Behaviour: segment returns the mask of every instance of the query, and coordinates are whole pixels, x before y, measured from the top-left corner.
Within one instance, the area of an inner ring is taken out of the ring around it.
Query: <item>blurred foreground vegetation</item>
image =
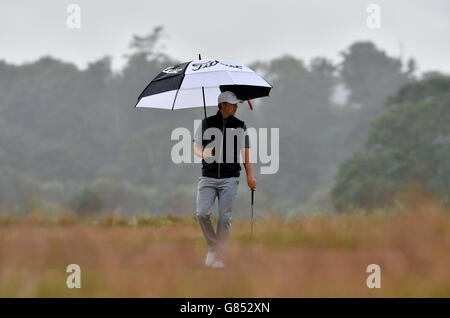
[[[240,219],[233,222],[225,269],[217,270],[206,268],[203,264],[207,246],[195,218],[180,218],[169,216],[136,218],[129,220],[112,215],[97,219],[61,217],[50,219],[36,214],[21,218],[3,215],[0,219],[0,297],[450,297],[450,213],[431,200],[425,200],[413,210],[379,211],[368,214],[362,211],[333,216],[310,216],[297,220],[268,217],[255,222],[253,240],[249,235],[250,227],[249,220]],[[66,266],[77,263],[81,269],[81,289],[66,288]],[[369,264],[378,264],[381,268],[381,289],[370,289],[365,285],[368,274],[365,270]]]

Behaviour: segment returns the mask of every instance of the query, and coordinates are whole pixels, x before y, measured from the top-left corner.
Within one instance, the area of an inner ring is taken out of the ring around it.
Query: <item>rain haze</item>
[[[149,297],[145,310],[155,310],[159,297],[177,297],[172,306],[164,301],[164,313],[182,312],[176,303],[191,297],[218,297],[223,310],[223,297],[242,299],[276,297],[450,297],[450,0],[322,1],[250,0],[210,1],[0,0],[0,297]],[[289,300],[292,312],[303,306]],[[278,311],[282,306],[270,306],[272,314]],[[246,162],[237,159],[241,149]]]

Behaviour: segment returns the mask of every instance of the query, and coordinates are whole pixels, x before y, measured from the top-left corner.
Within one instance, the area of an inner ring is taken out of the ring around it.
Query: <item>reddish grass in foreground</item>
[[[264,219],[255,223],[253,242],[249,240],[249,221],[234,220],[225,270],[206,269],[203,264],[206,248],[199,226],[194,219],[148,219],[133,225],[125,225],[121,221],[95,225],[88,222],[38,222],[34,219],[17,222],[0,222],[0,297],[432,297],[450,297],[450,212],[422,211],[387,215],[346,215],[334,218],[311,217],[289,222],[278,219]],[[72,262],[81,266],[81,289],[67,289],[65,267]],[[381,289],[368,289],[366,285],[366,266],[373,263],[381,265]]]

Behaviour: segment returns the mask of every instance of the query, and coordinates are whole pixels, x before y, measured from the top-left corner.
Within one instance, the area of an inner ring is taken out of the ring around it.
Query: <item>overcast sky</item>
[[[450,1],[440,0],[391,0],[385,1],[339,0],[229,0],[225,1],[205,0],[174,1],[166,0],[151,1],[147,0],[108,1],[104,0],[42,0],[38,1],[2,0],[0,4],[0,59],[17,64],[33,61],[44,55],[48,55],[75,63],[83,68],[89,63],[107,55],[113,57],[113,67],[118,70],[125,62],[123,55],[129,53],[128,45],[133,34],[145,35],[158,25],[164,25],[167,38],[163,41],[166,53],[182,61],[196,58],[199,52],[205,58],[221,58],[247,63],[257,60],[265,60],[287,54],[309,61],[311,57],[324,56],[339,62],[339,53],[357,40],[371,40],[391,55],[416,58],[420,71],[439,70],[450,73]],[[67,6],[73,2],[81,7],[81,29],[70,29],[66,26]],[[366,25],[367,14],[366,9],[373,2],[381,7],[381,29],[369,29]]]

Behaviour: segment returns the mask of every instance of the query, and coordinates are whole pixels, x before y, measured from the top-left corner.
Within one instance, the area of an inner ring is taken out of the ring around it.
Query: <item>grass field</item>
[[[129,222],[113,217],[105,218],[94,224],[91,220],[79,220],[67,217],[51,220],[34,215],[21,220],[6,216],[0,217],[0,297],[432,297],[450,297],[450,213],[433,209],[420,209],[407,212],[345,215],[336,217],[315,216],[289,221],[278,219],[262,219],[255,223],[253,241],[249,237],[249,220],[233,220],[232,230],[225,269],[210,269],[203,266],[206,246],[198,224],[194,218],[183,219],[168,217],[135,219]],[[81,289],[66,288],[66,266],[74,263],[81,267]],[[368,264],[378,264],[381,268],[381,289],[369,289],[366,285]]]

